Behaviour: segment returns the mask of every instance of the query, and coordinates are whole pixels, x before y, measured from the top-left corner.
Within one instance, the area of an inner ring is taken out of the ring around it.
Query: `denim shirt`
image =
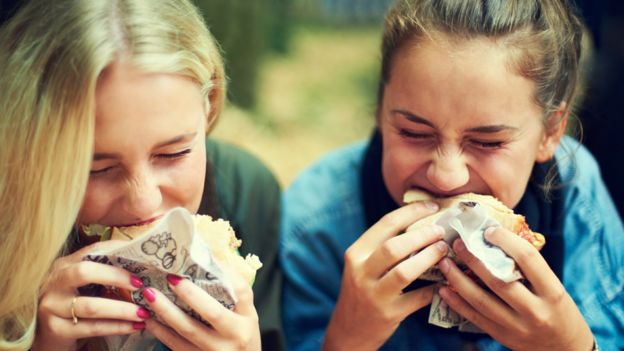
[[[346,249],[367,230],[360,189],[361,183],[360,171],[367,143],[360,142],[333,152],[303,171],[283,195],[282,204],[283,210],[279,257],[285,276],[283,292],[283,322],[289,350],[320,350],[324,334],[339,294],[344,261],[343,255]],[[562,143],[573,154],[570,158],[560,145],[555,156],[564,185],[564,261],[563,284],[579,308],[602,350],[615,350],[624,348],[624,227],[601,177],[597,163],[588,150],[571,138],[565,136]],[[407,317],[382,349],[386,350],[461,350],[461,341],[457,335],[440,337],[430,333],[425,333]],[[478,342],[480,350],[506,350],[502,345],[489,338]],[[359,321],[352,321],[356,328]]]

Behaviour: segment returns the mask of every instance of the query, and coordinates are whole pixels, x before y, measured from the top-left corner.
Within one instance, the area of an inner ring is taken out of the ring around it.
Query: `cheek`
[[[172,207],[177,206],[181,206],[186,208],[193,213],[197,212],[201,201],[204,185],[206,166],[206,157],[205,150],[201,150],[188,158],[175,167],[171,168],[169,174],[167,191],[164,192],[165,202],[171,204]]]
[[[101,218],[104,218],[106,215],[114,206],[116,195],[116,190],[114,186],[108,185],[104,182],[97,180],[90,180],[83,201],[77,222],[80,224],[84,224],[99,223]]]
[[[385,184],[393,199],[400,204],[402,203],[403,194],[410,185],[411,179],[424,162],[424,154],[415,151],[405,143],[397,136],[388,136],[388,138],[384,137],[384,142],[382,164],[382,172]]]
[[[520,200],[523,194],[530,176],[533,163],[531,159],[522,156],[522,152],[511,155],[492,157],[486,160],[481,160],[475,170],[479,178],[484,181],[494,196],[510,208],[514,208]]]

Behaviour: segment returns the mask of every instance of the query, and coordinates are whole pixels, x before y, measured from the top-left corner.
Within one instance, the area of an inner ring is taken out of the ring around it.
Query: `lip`
[[[465,194],[470,192],[472,191],[465,191],[453,192],[445,193],[435,192],[423,187],[419,186],[413,186],[409,189],[412,190],[416,190],[425,192],[435,198],[447,198],[459,195]],[[489,195],[487,194],[482,194],[485,195]]]
[[[152,223],[161,218],[164,215],[159,215],[149,219],[135,222],[131,223],[120,224],[118,225],[114,225],[114,227],[128,227],[146,225]]]

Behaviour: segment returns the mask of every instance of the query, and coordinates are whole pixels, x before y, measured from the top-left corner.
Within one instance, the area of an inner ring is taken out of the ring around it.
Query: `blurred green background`
[[[194,0],[202,12],[211,31],[220,43],[225,59],[228,78],[228,104],[212,136],[243,147],[263,160],[276,175],[283,186],[287,186],[299,171],[323,154],[336,147],[367,137],[373,126],[379,64],[379,49],[383,16],[392,0]]]

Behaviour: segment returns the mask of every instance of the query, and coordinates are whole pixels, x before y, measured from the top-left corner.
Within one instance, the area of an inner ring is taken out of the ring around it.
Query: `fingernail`
[[[494,231],[495,231],[496,227],[488,227],[484,232],[484,237],[489,240]]]
[[[459,239],[456,240],[454,245],[456,253],[457,252],[464,251],[466,248],[464,243],[463,240]]]
[[[179,276],[171,274],[168,274],[167,277],[167,281],[173,286],[177,286],[183,278]]]
[[[446,252],[448,246],[444,241],[440,241],[436,243],[435,246],[440,252]]]
[[[438,263],[438,267],[442,273],[446,274],[447,273],[448,273],[450,267],[448,261],[448,259],[444,258]]]
[[[132,325],[133,329],[137,330],[141,330],[145,328],[145,323],[143,322],[134,322]]]
[[[437,203],[430,201],[425,201],[424,204],[426,208],[433,210],[437,210],[439,207]]]
[[[444,299],[448,297],[448,289],[446,287],[442,287],[438,290],[438,294]]]
[[[141,279],[138,277],[134,275],[132,275],[130,279],[131,285],[136,288],[140,288],[143,287],[143,283]]]
[[[144,298],[148,300],[150,302],[154,302],[156,298],[155,292],[150,288],[145,288],[142,293]]]
[[[142,319],[146,319],[150,318],[150,314],[148,310],[142,307],[138,308],[138,309],[136,313],[138,317]]]

